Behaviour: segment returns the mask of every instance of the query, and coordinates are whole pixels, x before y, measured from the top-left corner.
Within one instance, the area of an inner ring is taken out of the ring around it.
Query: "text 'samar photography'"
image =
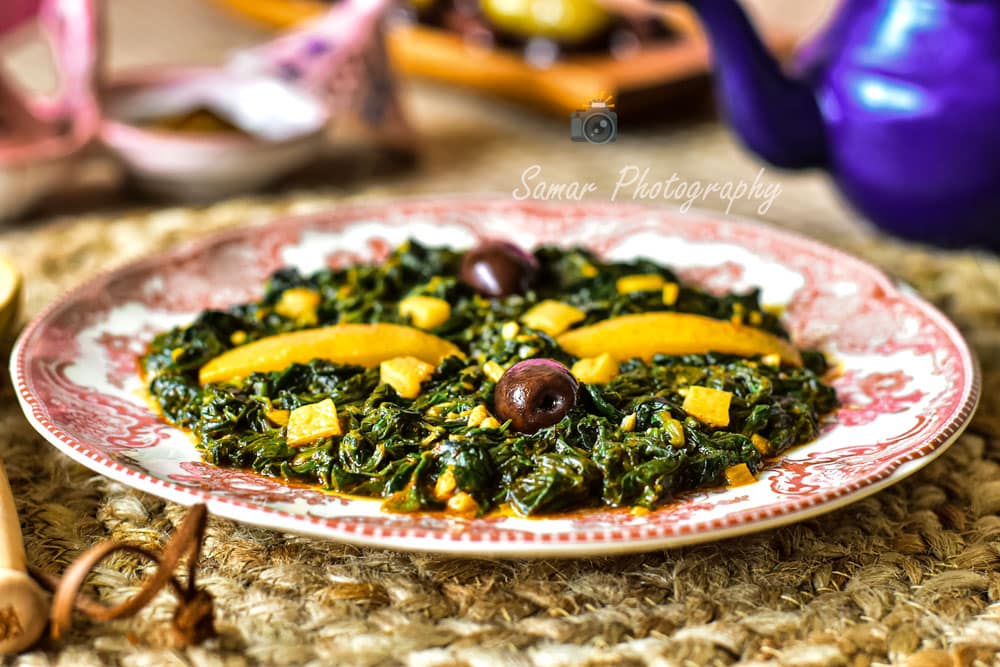
[[[685,213],[698,204],[715,200],[724,203],[726,213],[730,212],[735,202],[744,200],[758,204],[756,210],[761,215],[766,215],[783,191],[781,184],[767,179],[766,168],[761,168],[752,180],[742,179],[721,181],[687,180],[675,171],[665,178],[653,173],[650,167],[633,164],[624,165],[618,170],[615,182],[602,184],[597,181],[567,180],[561,181],[544,178],[542,164],[533,164],[522,170],[518,184],[511,193],[515,200],[565,201],[579,201],[607,196],[610,201],[664,201],[677,203],[680,211]]]

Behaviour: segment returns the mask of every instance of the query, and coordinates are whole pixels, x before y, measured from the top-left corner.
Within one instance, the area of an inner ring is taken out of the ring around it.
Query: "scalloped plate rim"
[[[932,318],[960,352],[967,381],[961,390],[961,402],[947,422],[924,440],[921,451],[895,463],[882,478],[866,480],[862,485],[771,516],[750,518],[731,526],[697,525],[690,531],[621,540],[586,540],[580,536],[564,541],[473,540],[427,537],[366,535],[330,525],[351,519],[298,516],[277,509],[256,508],[243,501],[220,497],[139,471],[116,461],[92,444],[73,440],[55,425],[46,425],[40,412],[43,402],[34,395],[26,378],[24,349],[33,334],[55,314],[70,306],[83,293],[120,275],[181,257],[190,257],[213,246],[243,237],[250,231],[285,225],[304,227],[330,216],[358,216],[392,206],[436,204],[502,206],[554,209],[555,205],[533,201],[522,202],[476,195],[437,196],[433,195],[340,203],[326,210],[303,214],[278,214],[258,221],[181,242],[161,251],[109,268],[68,290],[45,307],[20,334],[11,354],[9,368],[19,403],[31,426],[53,446],[87,468],[133,488],[185,506],[204,501],[213,514],[253,526],[362,546],[470,557],[535,558],[593,557],[673,548],[721,540],[784,526],[836,510],[876,493],[912,475],[944,453],[967,428],[978,405],[981,389],[981,374],[976,356],[951,320],[906,285],[897,284],[880,269],[852,255],[814,239],[751,219],[693,208],[685,214],[672,207],[594,203],[602,212],[616,209],[646,212],[653,215],[705,216],[732,228],[749,227],[776,240],[808,246],[854,264],[880,280],[888,292],[897,294]],[[588,201],[572,205],[586,210]]]

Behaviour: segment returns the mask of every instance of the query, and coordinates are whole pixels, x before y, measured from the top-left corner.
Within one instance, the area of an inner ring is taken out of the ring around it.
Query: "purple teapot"
[[[848,201],[875,224],[899,236],[949,246],[980,245],[1000,251],[1000,50],[1000,0],[843,0],[830,26],[800,52],[790,76],[785,73],[763,45],[736,0],[686,0],[702,19],[714,51],[721,104],[730,123],[749,147],[775,166],[790,168],[820,167],[828,170]]]

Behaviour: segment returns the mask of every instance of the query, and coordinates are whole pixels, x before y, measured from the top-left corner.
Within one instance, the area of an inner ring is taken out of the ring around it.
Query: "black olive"
[[[525,293],[534,283],[539,270],[537,260],[529,253],[510,243],[498,241],[488,241],[466,252],[463,258],[459,275],[460,279],[480,294],[490,297],[499,297]]]
[[[520,432],[530,434],[560,421],[576,403],[578,394],[578,382],[565,365],[549,359],[529,359],[516,364],[505,372],[494,389],[494,413],[503,421],[510,420],[513,428]]]

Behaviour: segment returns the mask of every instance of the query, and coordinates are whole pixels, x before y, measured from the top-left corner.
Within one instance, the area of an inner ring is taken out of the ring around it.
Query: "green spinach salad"
[[[208,463],[243,469],[344,494],[380,498],[388,511],[443,511],[470,517],[503,510],[525,516],[601,507],[656,508],[688,490],[753,481],[765,460],[816,437],[821,418],[837,406],[836,392],[822,380],[828,365],[821,353],[795,349],[775,314],[762,307],[758,291],[718,296],[681,282],[671,270],[651,261],[605,262],[583,248],[541,247],[530,253],[496,240],[464,252],[408,241],[377,265],[354,265],[304,276],[289,268],[271,275],[261,301],[201,313],[191,324],[158,335],[140,361],[151,398],[169,422],[189,432]]]

